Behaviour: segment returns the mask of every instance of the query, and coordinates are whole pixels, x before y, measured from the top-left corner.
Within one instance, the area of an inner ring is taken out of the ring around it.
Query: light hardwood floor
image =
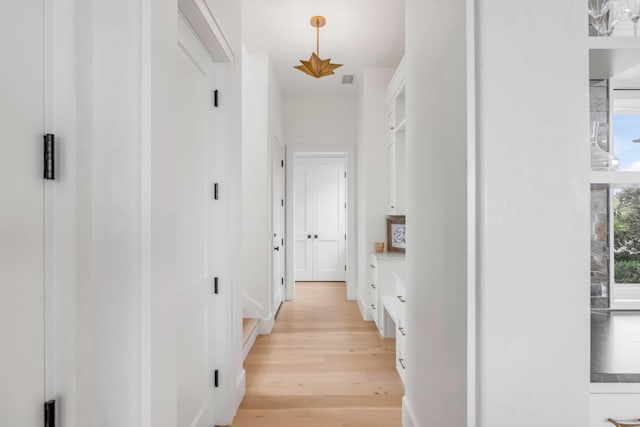
[[[246,395],[232,426],[240,427],[401,427],[401,401],[403,387],[395,368],[395,348],[393,339],[382,339],[372,322],[363,321],[355,302],[346,300],[344,282],[303,282],[296,285],[296,301],[286,302],[281,309],[271,335],[259,336],[245,363],[247,376]]]

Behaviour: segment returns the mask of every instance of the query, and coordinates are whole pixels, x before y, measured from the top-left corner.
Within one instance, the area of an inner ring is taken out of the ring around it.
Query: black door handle
[[[318,237],[318,235],[314,235],[314,238],[317,239]]]
[[[307,237],[309,240],[312,236],[311,235],[307,235]]]
[[[278,247],[274,247],[275,252],[276,251],[279,251],[280,248]]]

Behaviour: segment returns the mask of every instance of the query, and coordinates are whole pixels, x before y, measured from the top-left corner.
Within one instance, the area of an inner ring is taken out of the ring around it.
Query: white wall
[[[357,261],[358,271],[358,286],[357,296],[361,307],[365,307],[369,288],[367,277],[369,261],[368,257],[373,248],[373,241],[386,241],[386,221],[388,176],[386,110],[384,99],[385,91],[395,70],[390,67],[380,69],[365,69],[362,78],[362,84],[358,99],[358,139],[357,162],[358,184],[357,194],[358,206],[358,220],[357,225],[358,247]]]
[[[272,238],[271,177],[272,165],[271,158],[272,144],[275,137],[282,143],[282,100],[277,81],[273,73],[269,58],[265,52],[251,52],[248,48],[243,48],[243,71],[242,144],[241,215],[242,228],[241,233],[240,277],[243,294],[243,306],[244,316],[259,318],[264,320],[261,332],[268,332],[273,322],[273,313],[271,309],[272,279]]]
[[[358,130],[357,124],[358,116],[358,105],[356,96],[336,96],[326,97],[311,96],[307,97],[288,97],[283,100],[284,137],[287,145],[350,144],[357,144]]]
[[[504,0],[488,3],[459,0],[440,0],[426,4],[420,0],[407,0],[407,86],[408,230],[407,330],[416,333],[407,339],[407,379],[404,411],[405,425],[476,425],[482,427],[588,425],[589,295],[583,289],[589,279],[588,120],[586,32],[583,2],[542,0],[533,7]],[[425,26],[421,17],[428,13],[441,17],[433,25]],[[465,24],[478,26],[466,46]],[[465,62],[476,46],[477,59]],[[478,356],[467,365],[467,354]],[[466,205],[476,195],[478,205]],[[472,270],[476,255],[477,276]],[[526,15],[529,20],[514,19]]]
[[[504,0],[496,0],[489,5],[479,2],[477,11],[478,83],[478,234],[479,238],[478,281],[478,423],[484,427],[511,426],[516,418],[521,427],[575,425],[588,425],[589,339],[589,293],[584,291],[589,281],[589,226],[588,61],[585,43],[587,28],[584,18],[585,3],[579,0],[561,2],[542,0],[534,6]],[[528,15],[526,21],[512,18]]]
[[[407,291],[406,324],[407,334],[405,416],[412,413],[413,423],[405,422],[406,426],[462,426],[466,425],[467,379],[466,373],[467,335],[467,280],[466,269],[467,255],[467,165],[466,161],[467,123],[465,20],[465,0],[437,0],[426,3],[421,0],[406,0],[406,100],[407,118],[406,133],[407,185]],[[425,26],[423,17],[428,15],[439,17]]]

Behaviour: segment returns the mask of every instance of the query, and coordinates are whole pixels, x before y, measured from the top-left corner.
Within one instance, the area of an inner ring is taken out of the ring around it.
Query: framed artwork
[[[387,247],[389,252],[396,252],[405,253],[406,243],[406,231],[405,216],[387,216]]]

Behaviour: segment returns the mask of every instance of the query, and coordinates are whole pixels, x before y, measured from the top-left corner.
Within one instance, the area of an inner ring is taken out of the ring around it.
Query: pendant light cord
[[[316,54],[319,58],[319,37],[320,19],[318,18],[316,18],[316,27],[317,49]]]

